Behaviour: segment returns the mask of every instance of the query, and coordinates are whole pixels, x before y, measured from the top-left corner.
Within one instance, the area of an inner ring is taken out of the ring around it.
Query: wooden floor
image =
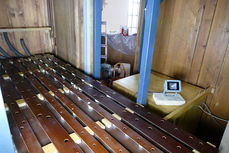
[[[90,77],[84,74],[65,62],[49,54],[32,56],[27,58],[18,58],[1,61],[0,72],[2,77],[0,77],[0,83],[6,108],[14,143],[18,152],[30,152],[34,153],[47,152],[58,152],[62,153],[81,152],[96,152],[100,153],[105,152],[172,152],[176,153],[185,152],[203,152],[214,153],[218,151],[214,146],[201,140],[157,116],[142,106],[135,103]]]

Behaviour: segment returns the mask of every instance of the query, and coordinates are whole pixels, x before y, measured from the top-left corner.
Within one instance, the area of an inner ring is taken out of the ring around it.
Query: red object
[[[121,32],[123,36],[128,36],[128,28],[124,27],[122,27],[122,32]]]

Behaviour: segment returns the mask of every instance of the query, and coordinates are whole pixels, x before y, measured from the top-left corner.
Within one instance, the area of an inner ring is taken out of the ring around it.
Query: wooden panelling
[[[198,84],[202,86],[212,86],[216,89],[214,94],[208,98],[207,103],[211,110],[213,114],[225,119],[229,119],[228,93],[229,71],[229,50],[228,46],[229,42],[229,1],[225,0],[218,0],[216,10],[207,45],[198,81]],[[202,118],[202,122],[201,127],[202,128],[208,127],[207,133],[216,133],[215,135],[213,134],[212,139],[220,141],[222,130],[209,116],[204,114]],[[225,125],[225,122],[220,122],[220,124]],[[204,136],[208,137],[208,134],[204,133]]]
[[[229,119],[229,107],[228,103],[229,95],[228,93],[229,89],[229,80],[228,82],[229,74],[229,47],[227,47],[227,49],[223,64],[216,84],[216,89],[214,95],[210,96],[208,99],[208,105],[210,109],[213,113],[215,115],[225,119]],[[200,137],[207,139],[212,142],[217,142],[214,144],[219,145],[221,138],[223,134],[223,130],[224,130],[223,126],[226,126],[226,123],[221,121],[217,120],[218,124],[215,123],[212,118],[208,115],[203,114],[201,121],[199,133]],[[218,125],[221,124],[221,126]]]
[[[228,92],[229,90],[229,48],[227,45],[227,49],[223,64],[220,72],[216,86],[216,89],[211,101],[210,108],[214,110],[214,114],[223,118],[228,119],[229,119],[229,106],[228,102],[229,96]]]
[[[163,1],[161,4],[158,23],[157,33],[152,68],[154,70],[186,81],[188,77],[189,72],[191,68],[191,65],[196,43],[203,13],[205,1],[199,0],[186,1],[178,0],[171,1]]]
[[[67,1],[59,0],[55,0],[54,3],[55,22],[56,36],[57,49],[56,54],[60,57],[69,62],[78,68],[83,69],[84,63],[83,64],[84,59],[83,46],[83,0],[71,0]]]
[[[38,27],[45,27],[49,26],[47,2],[47,0],[6,0],[0,0],[0,28],[15,28]],[[31,52],[32,54],[48,52],[52,51],[52,46],[51,42],[52,42],[48,31],[34,31],[30,32],[12,32],[8,33],[9,37],[10,40],[14,47],[20,52],[24,54],[24,52],[20,44],[20,38],[24,39],[26,44],[28,48]],[[0,37],[0,46],[5,50],[11,55],[13,55],[6,44],[3,36],[1,32]]]
[[[217,4],[217,6],[210,34],[209,39],[204,57],[203,62],[201,69],[200,74],[198,81],[198,85],[204,86],[205,87],[211,85],[215,85],[222,65],[226,50],[228,45],[229,39],[229,1],[227,0],[219,0]]]
[[[52,47],[51,42],[50,35],[49,31],[29,31],[31,32],[25,31],[27,32],[12,32],[8,33],[9,40],[10,40],[12,44],[18,51],[24,55],[25,55],[25,53],[20,43],[20,39],[24,39],[26,45],[32,54],[43,53],[52,51]],[[9,48],[4,38],[3,33],[0,33],[0,45],[6,52],[12,56],[16,56]]]
[[[81,69],[83,70],[84,68],[84,53],[83,48],[84,50],[83,43],[83,0],[78,0],[77,3],[74,4],[77,5],[77,9],[74,10],[76,11],[75,14],[77,22],[75,26],[77,35],[76,40],[78,42],[77,49],[77,64],[76,66]]]
[[[135,57],[133,67],[133,72],[136,73],[138,72],[139,58],[140,51],[141,47],[142,34],[143,30],[142,30],[144,25],[143,24],[144,15],[145,7],[145,0],[141,0],[140,3],[139,11],[139,15],[138,20],[139,20],[138,25],[138,30],[136,40],[136,44]]]
[[[74,18],[73,14],[74,15],[73,11],[74,9],[73,1],[66,1],[58,0],[54,2],[55,23],[56,35],[57,55],[66,60],[68,60],[68,53],[72,52],[72,50],[75,46],[74,47],[74,42],[73,35],[75,32],[73,29]],[[76,55],[72,54],[72,58],[73,57]],[[72,60],[70,60],[71,61],[72,63]],[[74,64],[75,66],[75,64],[73,61]]]
[[[24,27],[43,26],[48,26],[49,23],[48,18],[47,0],[6,0],[0,0],[0,23],[0,27]]]
[[[196,45],[195,53],[194,54],[190,72],[188,77],[189,77],[188,81],[191,83],[196,84],[197,82],[200,71],[200,70],[204,56],[205,51],[206,49],[209,36],[210,29],[212,24],[212,22],[214,15],[217,2],[217,0],[207,0],[205,6],[204,14],[203,15],[198,38]]]
[[[166,74],[199,86],[206,87],[210,86],[215,88],[215,93],[208,97],[207,103],[213,114],[226,119],[229,119],[228,95],[229,69],[229,51],[228,47],[229,41],[229,0],[203,0],[187,1],[175,0],[173,1],[163,1],[161,4],[158,25],[153,64],[152,65],[152,69],[164,74]],[[206,127],[218,127],[209,116],[204,114],[202,117],[202,123],[212,124],[213,126],[206,125]],[[211,132],[207,134],[210,135]]]

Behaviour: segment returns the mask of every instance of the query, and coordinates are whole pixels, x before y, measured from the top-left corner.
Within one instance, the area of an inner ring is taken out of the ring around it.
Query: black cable
[[[197,107],[203,112],[210,116],[211,118],[216,124],[217,125],[222,129],[226,128],[223,126],[225,125],[223,125],[216,120],[218,120],[228,123],[229,120],[224,119],[217,116],[213,115],[207,104],[204,102],[200,104],[203,104],[205,106],[206,110],[206,112],[203,107],[199,105],[200,106],[194,106]]]
[[[20,39],[20,41],[21,45],[24,50],[24,52],[25,52],[27,56],[31,56],[31,54],[29,50],[28,49],[25,44],[24,39]]]
[[[12,52],[16,55],[20,57],[21,57],[25,56],[23,55],[14,48],[10,42],[8,37],[7,32],[3,32],[5,40],[9,47]]]
[[[0,51],[3,56],[4,58],[4,56],[8,58],[12,57],[0,46]]]

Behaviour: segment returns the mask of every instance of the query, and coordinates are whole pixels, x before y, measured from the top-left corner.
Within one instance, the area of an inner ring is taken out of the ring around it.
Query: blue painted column
[[[102,5],[102,1],[100,0],[93,0],[93,74],[94,78],[98,79],[100,78],[101,66],[101,15],[102,11],[101,9]]]
[[[91,60],[90,57],[90,51],[92,46],[90,46],[91,41],[90,34],[92,32],[91,29],[90,24],[91,26],[91,20],[90,22],[91,16],[90,18],[91,12],[90,14],[91,9],[90,4],[91,4],[91,0],[83,0],[83,18],[84,26],[83,24],[84,36],[84,72],[88,74],[90,74],[91,73],[90,66],[91,65],[90,60]]]
[[[153,56],[154,49],[156,36],[157,24],[159,12],[160,4],[161,0],[148,0],[146,8],[145,17],[144,34],[143,39],[142,50],[141,61],[140,70],[139,83],[138,88],[137,101],[139,104],[146,105],[147,101],[148,89],[149,85],[149,81],[151,72],[151,68]]]

